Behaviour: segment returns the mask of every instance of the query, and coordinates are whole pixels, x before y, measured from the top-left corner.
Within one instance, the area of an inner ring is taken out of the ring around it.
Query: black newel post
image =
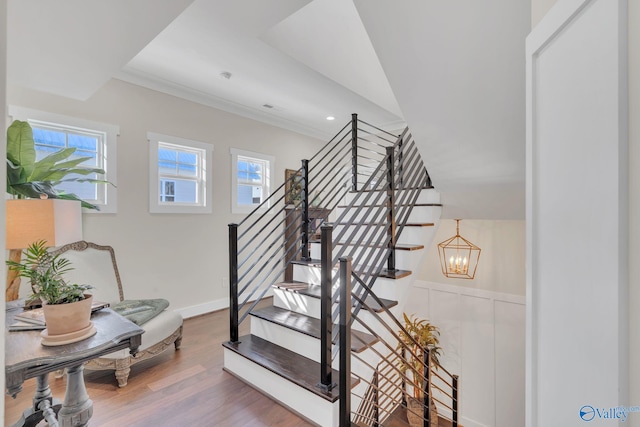
[[[340,427],[347,427],[351,426],[351,392],[350,388],[351,366],[351,334],[350,330],[351,320],[351,257],[340,258],[340,297],[339,308],[340,312],[339,317],[339,390],[340,395],[339,412],[339,423]]]
[[[374,424],[373,422],[373,427],[380,427],[379,420],[380,416],[379,412],[379,374],[377,368],[374,372],[373,381],[372,380],[373,391],[374,395],[373,396],[374,411],[373,418]]]
[[[332,379],[332,369],[331,365],[332,347],[332,302],[331,304],[332,294],[332,234],[333,226],[329,224],[325,224],[321,226],[321,327],[321,358],[320,362],[321,368],[321,378],[318,386],[324,390],[330,390],[336,386]]]
[[[301,230],[302,252],[301,256],[302,260],[309,261],[311,260],[309,249],[309,227],[310,223],[309,218],[309,160],[302,160],[301,183],[302,186],[301,191],[301,208],[302,212],[301,225]]]
[[[237,236],[238,228],[238,224],[229,224],[229,272],[230,284],[229,288],[230,296],[230,342],[238,342],[238,250],[237,252],[238,243]]]
[[[453,375],[452,378],[452,427],[458,427],[458,379],[459,379],[458,375]]]
[[[430,371],[430,352],[426,347],[424,350],[424,359],[423,374],[424,378],[423,387],[423,427],[430,427],[431,412],[430,411],[430,388],[431,384]]]
[[[388,246],[390,250],[388,259],[387,260],[387,271],[392,272],[396,270],[396,256],[395,258],[396,236],[395,189],[395,157],[393,147],[386,147],[387,161],[387,223],[388,225],[387,232],[389,239]]]
[[[358,120],[357,118],[357,114],[352,114],[351,144],[352,166],[352,191],[358,191],[358,165],[357,160],[358,152],[357,148],[358,142],[358,129],[357,124]]]
[[[401,189],[404,183],[404,164],[403,141],[402,136],[401,134],[398,138],[398,185]]]

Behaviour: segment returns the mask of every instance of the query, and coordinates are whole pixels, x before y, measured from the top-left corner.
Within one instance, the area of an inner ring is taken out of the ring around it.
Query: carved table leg
[[[58,414],[58,420],[61,427],[82,427],[87,426],[93,412],[93,403],[87,393],[84,382],[83,374],[84,368],[83,363],[75,366],[67,368],[67,382],[65,398]]]
[[[115,375],[118,382],[119,387],[125,387],[128,382],[128,377],[130,373],[131,359],[130,357],[124,357],[126,358],[116,359],[116,366]]]
[[[55,417],[61,406],[58,400],[52,398],[52,394],[48,382],[48,374],[44,374],[37,377],[37,382],[36,391],[32,400],[33,406],[24,411],[19,421],[12,425],[15,427],[30,427],[35,426],[45,419],[48,423],[50,427],[59,427]]]

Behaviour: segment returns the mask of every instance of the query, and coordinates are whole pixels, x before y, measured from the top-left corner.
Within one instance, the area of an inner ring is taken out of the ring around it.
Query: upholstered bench
[[[94,301],[107,302],[115,306],[124,300],[124,294],[113,248],[84,241],[80,241],[66,245],[54,250],[52,254],[60,254],[71,261],[73,270],[65,275],[73,283],[93,285]],[[87,362],[85,368],[89,370],[114,370],[120,388],[126,386],[132,365],[160,354],[172,345],[178,350],[181,344],[183,319],[181,315],[169,309],[163,309],[153,318],[140,325],[145,331],[142,336],[142,342],[138,352],[135,356],[131,356],[128,350],[122,350]],[[23,295],[21,288],[21,295],[27,296],[28,288]]]

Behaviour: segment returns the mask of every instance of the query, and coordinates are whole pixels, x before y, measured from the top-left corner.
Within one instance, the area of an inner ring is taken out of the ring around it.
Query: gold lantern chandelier
[[[441,267],[444,275],[449,278],[473,279],[475,275],[481,251],[480,248],[461,236],[459,232],[459,225],[460,219],[456,219],[456,235],[438,244],[438,248]]]

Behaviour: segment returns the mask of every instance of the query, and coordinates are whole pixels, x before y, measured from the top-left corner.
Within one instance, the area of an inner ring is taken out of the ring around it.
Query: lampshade
[[[17,200],[6,200],[6,249],[24,249],[36,241],[45,240],[48,246],[58,246],[77,241],[82,240],[82,227],[81,206],[78,201],[55,199],[19,199]]]
[[[481,251],[481,249],[460,235],[459,228],[460,219],[456,219],[456,235],[438,244],[439,255],[442,272],[446,277],[451,278],[473,279],[475,275]]]

